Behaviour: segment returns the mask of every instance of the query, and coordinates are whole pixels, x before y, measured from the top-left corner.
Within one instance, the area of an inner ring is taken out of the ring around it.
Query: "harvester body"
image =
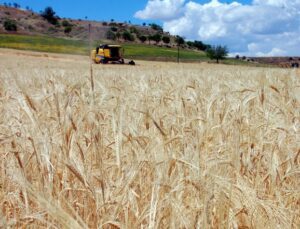
[[[122,56],[122,47],[119,45],[110,45],[104,44],[106,45],[100,45],[95,49],[91,51],[91,56],[92,60],[96,63],[101,63],[105,64],[111,62],[124,64],[124,60]]]

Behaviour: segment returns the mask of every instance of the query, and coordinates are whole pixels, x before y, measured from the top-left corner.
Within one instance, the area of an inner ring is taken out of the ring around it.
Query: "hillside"
[[[52,24],[38,13],[23,9],[4,6],[0,6],[0,30],[1,40],[0,47],[40,51],[64,53],[84,54],[88,54],[89,46],[89,40],[91,40],[93,46],[100,43],[123,43],[123,46],[127,48],[126,55],[127,58],[132,58],[150,60],[177,61],[176,37],[162,30],[160,26],[156,27],[152,25],[134,25],[127,23],[113,22],[102,22],[78,19],[63,18],[56,16],[56,23]],[[247,58],[243,59],[229,59],[222,63],[263,66],[296,67],[300,65],[300,59],[297,57],[282,57]],[[187,42],[182,48],[180,59],[183,61],[208,61],[208,59],[203,51],[207,46],[205,43],[199,50],[190,44],[194,42]],[[4,26],[7,22],[11,23],[16,27],[10,31]],[[163,37],[168,38],[169,42],[162,42]],[[156,34],[160,37],[160,41],[155,41]],[[89,27],[92,29],[89,34]],[[128,34],[125,38],[124,33]]]
[[[5,48],[9,48],[47,52],[66,53],[75,54],[88,55],[90,46],[93,47],[101,43],[121,43],[125,49],[125,57],[129,58],[149,60],[177,61],[177,47],[175,43],[175,37],[164,31],[158,26],[154,24],[146,26],[134,25],[126,23],[112,22],[101,22],[77,19],[79,20],[56,17],[56,22],[52,24],[39,14],[28,10],[18,9],[10,7],[0,6],[0,47]],[[192,61],[207,60],[205,52],[189,48],[183,46],[180,51],[180,57],[181,61]],[[168,37],[170,42],[166,43],[162,41],[158,42],[154,40],[149,39],[142,41],[141,36],[148,38],[153,37],[158,34],[161,38]],[[7,21],[15,25],[15,29],[13,28],[11,32],[4,26]],[[91,26],[91,32],[89,36],[89,26]],[[125,38],[124,33],[128,34]]]
[[[45,18],[43,18],[40,14],[27,10],[10,7],[0,6],[0,34],[11,34],[34,35],[43,35],[63,38],[83,40],[89,39],[89,25],[91,25],[91,40],[108,39],[108,32],[119,33],[123,33],[124,31],[128,31],[134,36],[134,43],[143,43],[138,38],[140,35],[149,36],[159,33],[163,36],[167,36],[171,37],[169,46],[174,46],[174,38],[165,32],[154,29],[149,26],[132,25],[132,24],[116,22],[102,22],[78,19],[78,20],[67,18],[63,18],[57,17],[57,24],[50,24]],[[4,27],[4,22],[7,20],[14,21],[17,27],[17,31],[7,31]],[[113,37],[117,40],[121,42],[123,41],[123,37]],[[157,43],[151,40],[151,44],[155,44]],[[70,28],[69,31],[65,29]]]

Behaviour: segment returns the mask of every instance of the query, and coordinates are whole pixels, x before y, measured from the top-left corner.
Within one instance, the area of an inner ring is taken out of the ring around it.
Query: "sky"
[[[59,0],[47,0],[43,1],[29,0],[15,0],[24,8],[27,6],[38,12],[47,6],[51,6],[60,17],[83,18],[86,16],[92,20],[109,20],[113,19],[120,22],[129,21],[136,24],[155,22],[163,26],[164,30],[169,32],[174,35],[179,35],[184,37],[188,40],[200,40],[206,43],[216,45],[225,45],[229,48],[231,55],[264,56],[300,56],[300,0],[224,0],[125,0],[87,0],[83,1]],[[9,2],[0,0],[0,3]]]

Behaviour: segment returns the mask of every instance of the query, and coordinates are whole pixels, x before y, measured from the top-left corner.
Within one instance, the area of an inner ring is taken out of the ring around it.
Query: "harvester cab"
[[[97,49],[92,50],[91,53],[91,57],[94,62],[98,64],[100,63],[104,64],[111,63],[115,63],[124,64],[125,62],[123,56],[123,52],[124,54],[123,48],[119,45],[113,45],[103,44],[105,45],[100,45],[95,48]],[[130,61],[128,64],[134,65],[135,64],[134,61]]]

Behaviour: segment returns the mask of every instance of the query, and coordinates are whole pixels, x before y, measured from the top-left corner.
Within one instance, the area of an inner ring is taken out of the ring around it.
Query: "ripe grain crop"
[[[300,224],[300,81],[299,71],[294,70],[240,67],[203,64],[179,64],[152,62],[140,62],[138,66],[93,65],[94,91],[91,90],[89,60],[71,57],[56,58],[18,55],[8,51],[0,56],[0,228],[180,228],[297,228]]]

